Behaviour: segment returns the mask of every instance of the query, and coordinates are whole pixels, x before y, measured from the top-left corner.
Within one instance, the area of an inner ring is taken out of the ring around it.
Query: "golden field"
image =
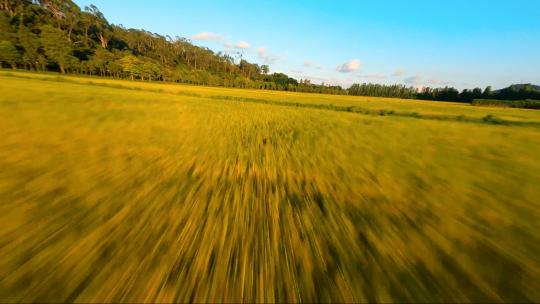
[[[483,302],[540,301],[540,111],[480,107],[438,102],[217,88],[11,72],[0,72],[0,302],[240,302],[412,302]]]

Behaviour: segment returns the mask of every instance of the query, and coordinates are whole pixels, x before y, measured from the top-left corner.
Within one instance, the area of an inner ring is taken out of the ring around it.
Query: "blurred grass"
[[[432,102],[184,86],[55,76],[2,72],[0,79],[0,302],[183,302],[187,301],[330,302],[507,302],[540,301],[540,160],[540,111],[486,108]],[[371,111],[395,111],[390,115],[370,115],[314,107],[278,106],[277,102],[355,107]],[[466,117],[452,120],[421,119],[393,114],[414,112],[421,116]],[[493,124],[496,119],[511,123],[504,125]]]
[[[196,86],[171,84],[155,82],[137,82],[121,80],[112,80],[103,78],[74,76],[67,77],[56,74],[29,73],[0,71],[0,75],[6,75],[23,79],[75,83],[112,88],[161,93],[192,97],[205,97],[209,98],[242,101],[264,101],[268,103],[288,103],[317,106],[324,105],[336,107],[356,107],[369,111],[393,111],[401,113],[421,113],[425,116],[433,115],[437,116],[462,117],[476,119],[481,119],[488,115],[511,121],[536,122],[540,121],[538,113],[525,109],[509,109],[474,106],[465,104],[439,101],[438,102],[428,101],[387,98],[315,94],[290,92],[257,90]]]

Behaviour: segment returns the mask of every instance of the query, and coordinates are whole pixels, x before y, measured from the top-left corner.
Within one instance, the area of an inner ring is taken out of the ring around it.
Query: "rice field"
[[[477,107],[439,102],[230,89],[11,72],[0,72],[0,302],[459,302],[540,302],[540,111]]]

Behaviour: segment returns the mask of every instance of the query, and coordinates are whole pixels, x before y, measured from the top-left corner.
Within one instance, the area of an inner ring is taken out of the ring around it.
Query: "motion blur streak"
[[[0,302],[114,302],[257,301],[261,302],[470,301],[496,302],[540,301],[540,112],[512,109],[496,109],[414,101],[181,86],[27,74],[5,73],[0,75]],[[387,110],[376,115],[303,107],[309,103],[358,106],[374,111]],[[504,125],[481,119],[487,115],[509,122]],[[457,118],[448,120],[422,119],[431,115]],[[298,106],[279,106],[280,101],[298,102]],[[415,111],[415,118],[397,115]],[[276,104],[245,101],[271,101]]]

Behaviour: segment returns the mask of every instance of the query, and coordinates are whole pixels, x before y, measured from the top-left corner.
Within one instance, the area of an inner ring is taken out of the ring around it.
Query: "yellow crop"
[[[364,302],[368,301],[443,302],[481,301],[485,302],[540,301],[540,111],[476,107],[436,102],[216,88],[5,72],[0,74],[0,302],[173,302],[240,302]]]

